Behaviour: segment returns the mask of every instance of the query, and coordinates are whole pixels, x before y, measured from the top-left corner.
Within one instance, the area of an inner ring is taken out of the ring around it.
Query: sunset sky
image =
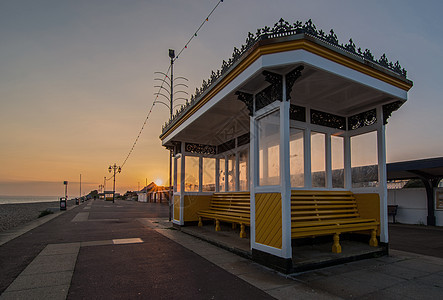
[[[71,1],[49,0],[0,0],[0,195],[64,195],[63,180],[69,181],[69,195],[73,197],[79,194],[79,177],[82,173],[83,192],[88,192],[103,184],[104,176],[110,177],[107,169],[110,164],[123,164],[154,100],[155,71],[166,72],[169,64],[168,49],[180,50],[219,0],[125,0],[79,0]],[[243,45],[249,31],[255,33],[257,28],[273,26],[281,17],[290,22],[312,20],[317,27],[327,32],[333,28],[341,43],[346,43],[351,37],[358,47],[370,49],[377,59],[385,52],[390,61],[398,61],[408,72],[408,78],[414,82],[407,103],[389,119],[387,130],[387,146],[388,162],[443,156],[443,134],[442,130],[443,96],[443,21],[440,14],[443,9],[441,1],[406,1],[272,0],[224,0],[175,64],[175,75],[189,78],[189,94],[215,71],[220,68],[222,60],[230,58],[233,48]],[[168,153],[162,146],[159,138],[161,127],[169,116],[167,108],[156,104],[134,151],[117,178],[117,192],[135,189],[160,178],[166,184],[168,176]]]

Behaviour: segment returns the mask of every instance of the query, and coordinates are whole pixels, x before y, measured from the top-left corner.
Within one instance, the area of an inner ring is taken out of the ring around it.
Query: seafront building
[[[406,102],[408,91],[413,85],[399,63],[389,62],[385,55],[376,60],[369,50],[361,50],[351,40],[346,44],[340,43],[332,30],[328,33],[318,30],[311,21],[291,23],[281,20],[272,27],[266,27],[249,34],[245,44],[240,49],[235,48],[232,57],[223,63],[221,69],[210,76],[183,107],[165,125],[160,136],[163,146],[173,152],[173,222],[178,226],[195,226],[215,222],[218,231],[220,222],[239,224],[240,237],[249,237],[252,257],[280,270],[289,271],[297,239],[325,236],[331,236],[332,252],[341,252],[340,237],[343,233],[355,232],[365,235],[372,246],[386,247],[389,241],[388,235],[386,153],[385,127],[391,114]]]

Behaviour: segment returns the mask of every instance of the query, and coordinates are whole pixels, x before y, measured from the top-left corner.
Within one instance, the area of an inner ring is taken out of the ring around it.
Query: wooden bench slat
[[[335,220],[311,221],[297,222],[293,222],[291,227],[301,227],[316,226],[320,226],[324,224],[338,224],[355,223],[376,222],[376,220],[372,219],[358,219],[352,218],[350,219],[339,219]]]
[[[291,214],[296,215],[300,214],[315,213],[324,215],[325,214],[331,214],[349,213],[358,212],[357,208],[356,207],[336,209],[332,210],[328,208],[330,207],[322,208],[313,208],[309,207],[308,209],[302,210],[296,210],[291,212]]]
[[[305,200],[301,201],[295,200],[291,200],[291,205],[295,205],[306,204],[310,205],[311,204],[356,204],[356,202],[354,201],[346,201],[341,200],[333,201],[323,201]]]
[[[291,220],[301,220],[318,218],[323,219],[334,219],[345,218],[349,217],[347,218],[355,217],[353,218],[359,217],[359,214],[356,213],[352,214],[346,214],[328,215],[321,216],[310,214],[306,216],[295,217],[291,217]]]
[[[211,200],[209,210],[204,210],[197,213],[199,217],[199,226],[203,226],[201,218],[216,219],[216,231],[220,230],[219,221],[229,222],[239,224],[241,225],[240,238],[246,237],[245,229],[245,225],[250,225],[250,196],[249,192],[233,192],[229,193],[214,193]]]

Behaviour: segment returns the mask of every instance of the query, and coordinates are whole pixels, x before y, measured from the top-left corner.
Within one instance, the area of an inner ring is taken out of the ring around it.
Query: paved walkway
[[[0,246],[0,299],[22,299],[145,298],[158,299],[179,297],[185,299],[243,299],[247,298],[268,299],[380,299],[434,299],[443,297],[443,259],[391,249],[390,257],[365,260],[303,273],[286,276],[176,230],[166,220],[168,213],[165,205],[118,201],[114,204],[98,200],[72,209]],[[401,244],[397,243],[396,248],[401,250]]]

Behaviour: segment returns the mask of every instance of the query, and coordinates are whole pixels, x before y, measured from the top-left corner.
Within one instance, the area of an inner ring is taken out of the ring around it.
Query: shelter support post
[[[427,225],[430,226],[436,226],[435,207],[435,194],[434,189],[438,187],[439,182],[441,181],[442,177],[434,177],[427,174],[427,173],[416,170],[414,170],[408,171],[418,176],[422,181],[425,186],[426,190],[427,200]]]

